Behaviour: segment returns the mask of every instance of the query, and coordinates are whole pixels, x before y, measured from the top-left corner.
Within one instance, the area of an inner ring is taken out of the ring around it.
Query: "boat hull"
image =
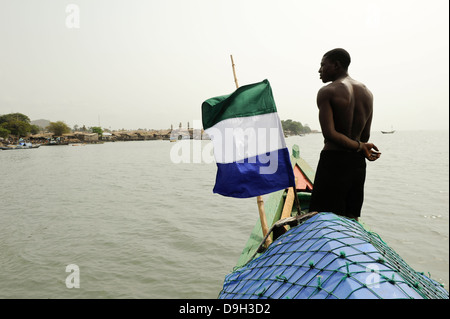
[[[438,283],[415,271],[405,262],[375,234],[368,232],[359,222],[330,213],[320,213],[315,215],[278,238],[263,254],[226,276],[219,299],[244,299],[263,298],[286,299],[413,299],[448,298],[448,292]]]

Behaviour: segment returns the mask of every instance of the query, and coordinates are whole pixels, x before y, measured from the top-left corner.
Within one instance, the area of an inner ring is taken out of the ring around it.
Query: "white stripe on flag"
[[[214,155],[217,163],[229,163],[242,161],[260,155],[281,149],[286,147],[285,141],[278,114],[275,112],[266,114],[246,117],[242,117],[227,119],[217,123],[205,131],[210,137],[214,146]]]

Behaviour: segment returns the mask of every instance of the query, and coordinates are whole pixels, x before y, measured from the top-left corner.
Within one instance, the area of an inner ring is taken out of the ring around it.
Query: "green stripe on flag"
[[[268,80],[257,83],[243,86],[239,88],[231,94],[207,99],[202,105],[202,115],[203,127],[205,130],[226,119],[241,117],[245,117],[270,113],[277,112],[270,84]]]

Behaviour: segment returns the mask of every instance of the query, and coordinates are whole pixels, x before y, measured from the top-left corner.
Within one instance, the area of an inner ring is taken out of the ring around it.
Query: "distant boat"
[[[384,134],[392,134],[396,131],[395,130],[394,131],[392,127],[391,126],[391,130],[385,131],[380,131]]]
[[[38,148],[42,145],[41,144],[23,143],[22,144],[14,145],[9,145],[5,147],[0,147],[0,149],[5,150],[12,150],[25,149],[29,149]]]
[[[63,142],[59,140],[54,140],[52,139],[47,142],[47,143],[41,145],[48,146],[65,145],[69,145],[69,142]]]
[[[176,142],[182,140],[190,140],[191,138],[189,132],[179,131],[172,131],[170,137],[170,142]]]

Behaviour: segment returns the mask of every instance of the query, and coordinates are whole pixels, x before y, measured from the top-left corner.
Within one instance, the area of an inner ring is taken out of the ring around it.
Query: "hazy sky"
[[[316,104],[316,93],[323,84],[318,75],[320,60],[326,51],[338,47],[346,48],[353,58],[348,72],[352,77],[365,83],[375,95],[373,129],[449,129],[449,0],[316,0],[312,1],[290,0],[80,0],[0,0],[0,114],[15,112],[24,113],[32,119],[63,120],[69,125],[100,126],[113,129],[164,128],[201,119],[201,103],[211,97],[231,93],[235,88],[229,54],[234,56],[239,84],[244,85],[268,79],[271,83],[280,118],[296,120],[320,130]]]

